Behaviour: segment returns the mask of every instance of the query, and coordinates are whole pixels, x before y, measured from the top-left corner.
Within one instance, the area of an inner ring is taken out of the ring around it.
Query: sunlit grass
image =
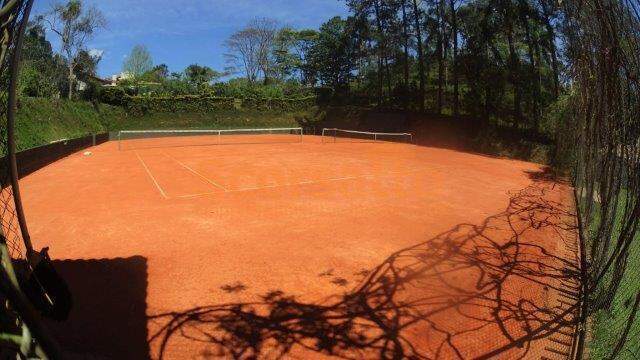
[[[636,296],[640,289],[640,234],[637,234],[629,250],[629,256],[624,276],[608,310],[601,310],[593,314],[589,345],[588,343],[590,359],[601,359],[608,358],[618,343],[630,316]],[[640,359],[640,318],[638,313],[630,329],[626,344],[616,359]],[[612,237],[614,240],[620,234],[623,210],[621,205],[616,215],[617,218]],[[591,235],[596,230],[595,226],[601,221],[601,213],[597,209],[593,215],[592,227],[587,235]],[[619,196],[621,204],[626,196],[626,191]],[[604,285],[609,283],[605,280]],[[613,274],[608,274],[609,278]]]
[[[133,116],[127,113],[123,108],[102,104],[96,109],[91,103],[82,101],[55,100],[39,98],[21,98],[17,114],[16,135],[18,151],[46,144],[56,140],[80,137],[88,134],[122,130],[149,129],[215,129],[236,128],[291,127],[298,126],[296,119],[307,116],[304,112],[291,113],[265,112],[254,110],[234,110],[218,111],[207,113],[153,113],[142,116]]]

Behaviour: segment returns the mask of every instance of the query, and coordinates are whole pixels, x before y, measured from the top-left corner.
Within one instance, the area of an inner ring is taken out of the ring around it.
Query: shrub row
[[[263,111],[282,111],[286,112],[304,110],[308,109],[316,104],[316,97],[312,96],[311,97],[297,98],[291,98],[287,99],[283,98],[247,98],[241,99],[241,107],[248,109],[253,109]]]
[[[190,112],[203,113],[222,110],[232,110],[235,106],[235,99],[231,98],[224,98],[207,96],[191,95],[182,95],[184,96],[166,97],[158,97],[138,96],[128,97],[127,101],[125,105],[129,112],[136,115],[154,112],[160,112],[165,113],[169,112],[176,113],[188,113]]]
[[[100,100],[105,103],[124,107],[131,113],[136,115],[154,112],[172,112],[176,113],[187,112],[206,113],[221,110],[232,110],[236,108],[252,109],[262,111],[277,111],[288,112],[308,109],[316,104],[316,96],[289,98],[270,98],[248,97],[244,98],[222,97],[205,94],[195,95],[161,96],[132,96],[120,88],[106,88],[101,93]]]

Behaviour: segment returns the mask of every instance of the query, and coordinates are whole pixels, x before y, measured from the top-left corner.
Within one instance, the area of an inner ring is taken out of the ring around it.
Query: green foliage
[[[93,79],[85,79],[86,88],[81,92],[80,97],[82,100],[89,101],[97,105],[100,102],[102,90],[103,89],[102,84],[97,81]]]
[[[244,78],[234,78],[225,83],[217,83],[208,88],[207,92],[214,94],[218,96],[240,98],[292,98],[307,97],[313,95],[313,90],[307,87],[303,87],[295,81],[277,82],[266,85],[253,83]]]
[[[217,78],[218,78],[222,75],[209,67],[205,66],[201,66],[197,64],[193,64],[188,66],[185,70],[185,80],[191,84],[197,87],[206,84],[208,84]]]
[[[149,113],[139,116],[133,116],[117,118],[110,118],[111,122],[104,124],[108,129],[117,130],[162,129],[226,129],[291,127],[298,126],[296,119],[306,117],[306,112],[289,113],[257,111],[253,110],[220,110],[215,112],[203,113],[183,113],[178,117],[173,113]]]
[[[41,98],[22,98],[18,107],[16,128],[18,149],[22,150],[46,144],[60,139],[80,137],[92,133],[121,130],[178,128],[182,129],[197,128],[247,128],[270,127],[292,127],[298,125],[296,119],[310,118],[308,110],[292,112],[270,111],[247,109],[210,109],[206,112],[184,112],[178,116],[173,112],[151,112],[134,116],[126,111],[122,107],[103,104],[97,108],[89,102],[82,101],[56,100]]]
[[[161,64],[156,66],[150,71],[153,75],[153,80],[157,81],[161,81],[167,79],[169,76],[169,69],[167,65],[165,64]]]
[[[54,100],[42,98],[22,98],[19,103],[16,125],[17,150],[22,150],[46,144],[60,139],[80,137],[92,133],[104,132],[109,130],[104,124],[116,121],[115,119],[125,119],[127,115],[122,108],[106,105],[100,106],[99,112],[91,103],[82,101]]]
[[[59,93],[59,91],[55,83],[52,82],[51,79],[38,70],[36,65],[29,63],[25,63],[21,71],[18,86],[18,92],[24,96],[35,97],[45,97],[49,98],[54,96]]]
[[[567,134],[573,134],[576,128],[575,107],[575,92],[570,92],[561,96],[557,101],[544,110],[544,114],[540,123],[540,132],[546,136],[555,140],[555,148],[551,160],[551,164],[559,170],[569,172],[575,164],[576,144],[571,141],[566,141]]]
[[[349,22],[338,17],[335,17],[330,20],[321,26],[317,39],[310,48],[308,62],[306,70],[307,76],[316,78],[323,84],[332,86],[336,89],[345,87],[353,75],[353,71],[356,66],[356,60],[357,44],[354,40],[349,31]]]
[[[232,97],[221,97],[204,94],[199,95],[157,96],[124,96],[126,102],[125,106],[129,112],[136,115],[140,115],[150,113],[210,113],[222,110],[233,110],[238,108],[264,111],[287,112],[299,111],[307,109],[315,105],[316,98],[313,96],[308,97],[288,98],[250,97],[237,99]]]
[[[70,100],[75,90],[76,80],[75,68],[82,59],[83,53],[87,54],[86,47],[87,43],[95,34],[97,30],[106,26],[106,20],[103,14],[94,7],[88,6],[80,0],[71,0],[66,3],[56,3],[52,5],[51,10],[45,15],[41,15],[36,18],[39,23],[45,23],[49,26],[51,33],[58,37],[60,44],[60,55],[68,69],[66,74],[67,78],[67,95]]]
[[[85,50],[81,50],[78,54],[75,60],[76,66],[75,64],[74,72],[77,78],[85,82],[89,80],[91,77],[95,77],[97,74],[97,66],[101,59],[101,56],[93,55]]]
[[[242,107],[246,109],[255,109],[261,111],[269,111],[288,112],[304,110],[308,109],[314,106],[316,102],[316,98],[313,96],[310,97],[298,98],[291,98],[287,99],[283,98],[248,98],[242,99]]]
[[[203,84],[196,87],[192,81],[186,81],[186,75],[178,77],[174,76],[157,84],[144,84],[136,81],[122,82],[120,86],[103,88],[100,94],[100,101],[108,104],[123,106],[133,113],[138,115],[153,112],[205,113],[224,109],[229,110],[236,108],[253,109],[286,112],[303,110],[315,105],[316,99],[313,89],[300,86],[296,81],[276,82],[266,85],[253,83],[243,78],[233,79],[225,83],[217,83],[213,85]]]
[[[128,97],[126,106],[127,110],[133,114],[138,115],[146,114],[151,112],[158,113],[207,113],[222,110],[233,110],[235,106],[235,100],[232,98],[225,98],[202,95],[181,95],[168,97],[152,96],[140,96]]]
[[[611,302],[609,309],[602,309],[596,312],[593,317],[591,337],[588,347],[590,357],[594,359],[603,359],[609,357],[611,350],[615,348],[619,341],[621,324],[624,324],[629,319],[635,298],[640,291],[640,255],[640,234],[637,234],[628,251],[630,255],[625,263],[624,272],[619,288]],[[623,225],[623,205],[629,195],[625,188],[618,199],[619,205],[615,214],[615,222],[612,237],[615,238],[620,235]],[[601,207],[595,207],[592,222],[592,226],[586,239],[593,239],[598,230],[596,224],[600,224],[604,220]],[[615,359],[637,359],[632,352],[622,351]],[[640,321],[636,321],[631,325],[629,334],[638,334],[640,330]],[[584,212],[585,204],[580,204]],[[607,280],[612,276],[608,273]]]
[[[128,101],[128,97],[127,93],[124,88],[120,87],[106,87],[101,90],[99,99],[102,103],[118,106],[122,106],[126,105]]]
[[[68,82],[66,65],[63,59],[59,56],[54,55],[51,44],[45,37],[45,30],[40,24],[34,23],[30,23],[25,33],[22,58],[22,70],[20,76],[19,93],[26,96],[49,97],[53,97],[67,91],[67,84]]]
[[[165,96],[173,96],[195,94],[196,90],[193,85],[186,81],[180,78],[174,76],[162,82],[160,87],[155,89],[152,93],[152,95]]]

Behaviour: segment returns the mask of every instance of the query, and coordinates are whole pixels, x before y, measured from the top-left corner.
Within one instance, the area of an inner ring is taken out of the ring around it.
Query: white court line
[[[211,180],[183,163],[167,154],[167,153],[163,152],[163,155],[174,161],[183,167],[199,177],[210,184],[226,192],[229,192],[229,190],[223,186]]]
[[[153,175],[150,170],[140,156],[137,151],[134,151],[137,157],[146,171],[148,175],[151,179],[155,185],[158,190],[165,199],[169,199],[169,198],[161,187],[158,183]]]
[[[379,177],[403,175],[418,172],[421,170],[415,170],[407,172],[396,172],[380,175],[374,175],[370,174],[366,175],[352,176],[332,178],[316,180],[301,181],[296,183],[278,184],[255,187],[251,187],[238,189],[231,189],[225,192],[231,193],[255,191],[278,188],[297,186],[330,182],[335,182]],[[177,196],[174,198],[182,198],[182,199],[213,195],[219,194],[219,192],[209,192],[207,193],[193,194],[187,195]]]

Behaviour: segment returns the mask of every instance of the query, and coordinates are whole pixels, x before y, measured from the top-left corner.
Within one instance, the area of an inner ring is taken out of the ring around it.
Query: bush
[[[176,113],[206,113],[221,110],[231,110],[235,108],[235,99],[231,98],[214,97],[205,95],[183,95],[179,96],[154,96],[139,96],[129,97],[126,107],[133,115],[142,115],[151,112],[156,112],[165,113],[169,112]]]
[[[85,80],[86,87],[80,94],[80,99],[86,101],[92,102],[93,104],[97,104],[101,99],[102,87],[100,83],[94,80]]]
[[[100,91],[99,98],[100,101],[107,104],[119,106],[126,106],[128,102],[128,96],[126,92],[123,88],[119,87],[105,87]]]
[[[253,109],[263,111],[273,111],[290,112],[308,109],[314,106],[316,102],[316,97],[312,96],[311,97],[299,98],[246,98],[242,100],[242,107],[246,109]]]
[[[220,110],[233,110],[239,108],[250,110],[281,112],[294,112],[308,109],[316,105],[317,98],[311,89],[301,88],[297,83],[285,83],[266,85],[253,84],[243,79],[235,79],[227,83],[220,83],[212,85],[203,85],[198,88],[198,93],[194,94],[195,89],[182,86],[187,84],[180,80],[167,80],[157,90],[145,92],[145,96],[130,92],[131,87],[122,86],[106,88],[100,93],[100,101],[108,104],[122,106],[134,115],[141,115],[149,113],[208,113]],[[181,94],[187,91],[187,95]]]
[[[20,73],[20,77],[18,85],[18,92],[22,95],[33,97],[53,97],[59,93],[57,87],[44,75],[34,67],[27,64]]]

